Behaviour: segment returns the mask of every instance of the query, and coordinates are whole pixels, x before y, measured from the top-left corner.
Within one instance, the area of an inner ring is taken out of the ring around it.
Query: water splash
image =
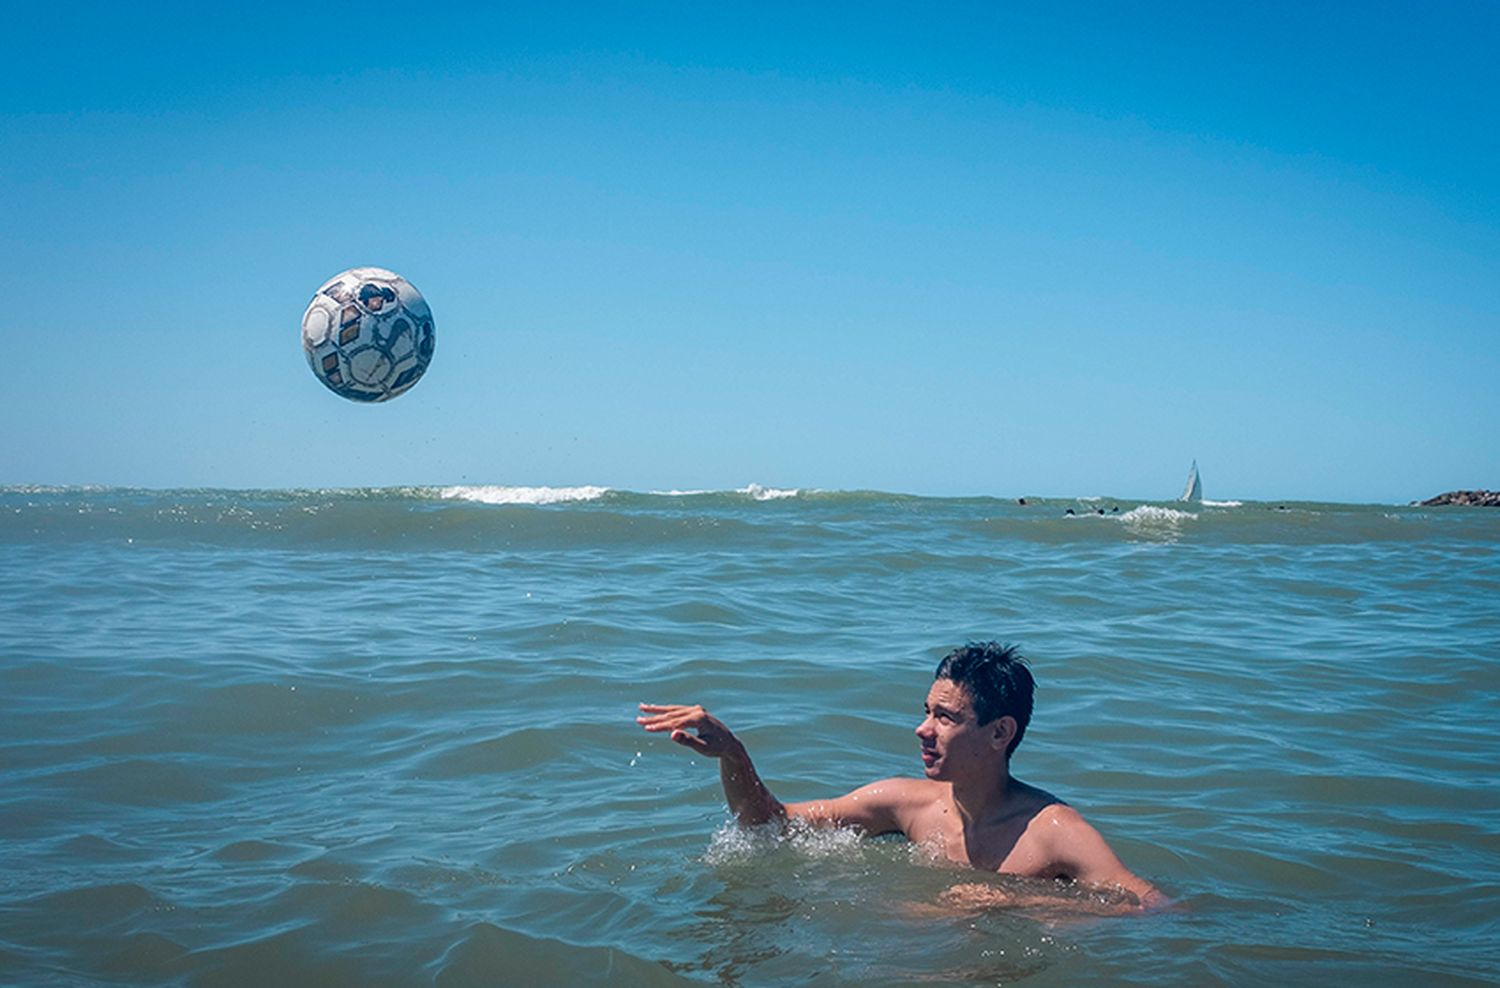
[[[712,866],[743,865],[782,851],[790,851],[798,856],[813,860],[850,859],[861,856],[868,845],[859,830],[844,827],[826,828],[814,827],[800,820],[793,820],[783,830],[774,825],[744,827],[732,821],[726,823],[715,832],[703,857],[704,862]]]

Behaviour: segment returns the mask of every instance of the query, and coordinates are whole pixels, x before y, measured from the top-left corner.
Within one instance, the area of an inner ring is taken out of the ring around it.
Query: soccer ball
[[[316,377],[339,396],[359,402],[382,402],[401,395],[419,380],[431,361],[435,343],[434,325],[430,309],[422,294],[407,280],[388,270],[372,267],[348,269],[324,283],[309,303],[302,318],[302,344],[307,361]]]

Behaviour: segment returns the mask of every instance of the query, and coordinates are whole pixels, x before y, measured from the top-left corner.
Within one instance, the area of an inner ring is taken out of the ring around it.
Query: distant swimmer
[[[1075,510],[1072,508],[1065,509],[1065,514],[1069,516],[1075,516],[1076,514]]]
[[[1027,505],[1027,501],[1025,497],[1022,497],[1017,500],[1018,505],[1024,506]]]
[[[924,705],[925,716],[916,729],[926,778],[893,778],[871,783],[835,799],[783,804],[762,783],[743,743],[722,723],[699,706],[641,704],[637,722],[649,733],[669,732],[671,740],[699,754],[719,759],[721,783],[730,809],[743,825],[799,820],[816,827],[853,827],[870,836],[899,832],[943,858],[981,870],[1080,884],[1098,893],[1090,911],[1129,913],[1163,905],[1167,900],[1149,882],[1128,871],[1100,834],[1075,810],[1048,792],[1011,777],[1008,760],[1025,735],[1033,707],[1034,679],[1013,646],[971,642],[941,659]],[[1056,898],[1003,892],[986,886],[959,886],[989,896],[984,905],[1057,905]]]

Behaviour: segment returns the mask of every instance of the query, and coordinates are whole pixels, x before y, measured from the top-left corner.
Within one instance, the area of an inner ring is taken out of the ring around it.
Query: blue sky
[[[249,13],[62,3],[4,12],[10,54],[0,67],[0,256],[9,305],[0,333],[11,373],[0,395],[0,483],[263,487],[425,484],[606,485],[639,490],[768,486],[878,489],[930,494],[1174,496],[1196,457],[1210,498],[1402,501],[1457,487],[1500,486],[1500,6],[1480,4],[711,5],[659,4],[299,7],[262,3]],[[438,349],[429,373],[408,395],[376,407],[346,402],[320,387],[301,357],[298,320],[313,290],[340,269],[374,264],[402,272],[426,294],[436,316]]]

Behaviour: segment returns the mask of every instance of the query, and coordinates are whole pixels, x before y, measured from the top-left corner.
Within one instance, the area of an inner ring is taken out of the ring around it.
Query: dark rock
[[[1444,493],[1420,502],[1415,502],[1423,506],[1461,505],[1468,506],[1500,507],[1500,491],[1476,490],[1461,490]]]

